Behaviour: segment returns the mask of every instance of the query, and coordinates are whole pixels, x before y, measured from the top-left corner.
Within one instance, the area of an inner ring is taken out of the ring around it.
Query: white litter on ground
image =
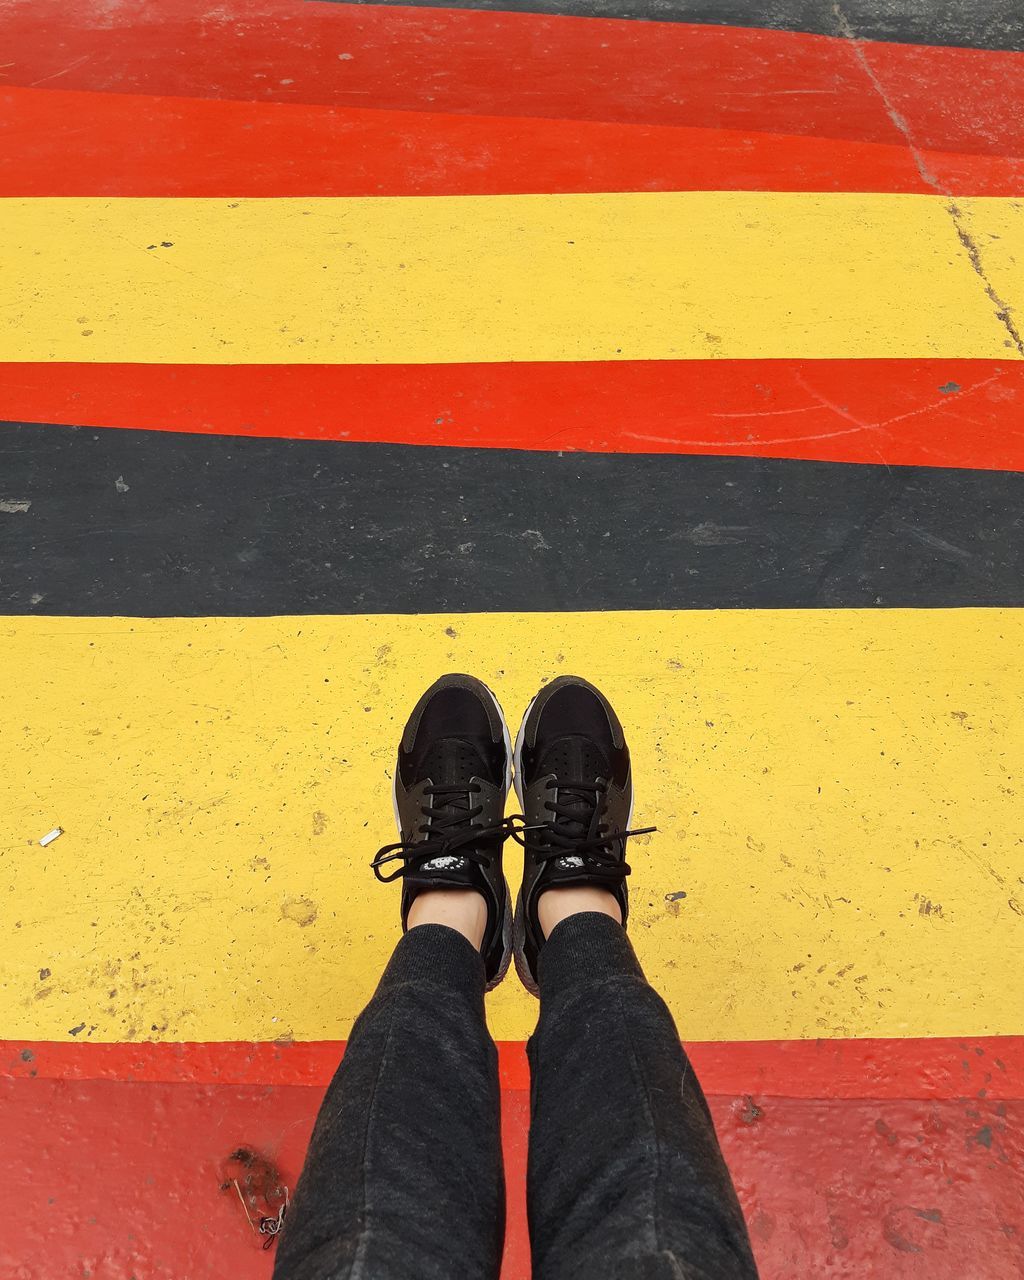
[[[57,826],[41,838],[38,843],[42,847],[46,847],[63,834],[63,829]]]

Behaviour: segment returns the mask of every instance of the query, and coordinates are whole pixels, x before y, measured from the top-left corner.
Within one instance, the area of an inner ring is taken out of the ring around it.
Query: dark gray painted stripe
[[[835,36],[852,35],[867,40],[1005,50],[1024,50],[1024,0],[889,0],[809,0],[692,0],[470,0],[411,0],[415,7],[460,8],[688,23],[752,27]],[[410,0],[354,0],[359,3],[407,4]],[[353,0],[327,0],[347,4]]]
[[[854,465],[754,458],[565,454],[243,438],[9,423],[0,427],[0,612],[57,614],[200,615],[746,607],[1024,605],[1024,473]]]

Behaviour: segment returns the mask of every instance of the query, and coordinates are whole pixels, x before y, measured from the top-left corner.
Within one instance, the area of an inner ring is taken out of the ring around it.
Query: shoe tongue
[[[486,765],[478,748],[466,739],[451,737],[434,740],[420,760],[417,771],[438,787],[451,786],[468,787],[470,777],[486,777]],[[478,874],[473,863],[457,851],[453,854],[439,855],[423,865],[421,878],[414,873],[406,876],[406,883],[415,887],[440,884],[438,873],[443,873],[443,882],[453,886],[477,887]],[[440,815],[463,816],[477,801],[464,790],[453,794],[447,803],[428,797],[426,802],[437,805]],[[460,828],[455,824],[445,829],[454,835]]]
[[[592,784],[600,777],[608,779],[610,772],[609,763],[593,741],[581,735],[572,735],[560,739],[549,748],[538,768],[539,775],[554,774],[558,782]],[[588,836],[594,811],[594,794],[578,795],[560,787],[557,794],[557,803],[571,811],[576,810],[580,815],[578,823],[567,817],[560,820],[566,827],[566,833],[584,838]],[[580,865],[580,859],[573,858],[573,865]]]
[[[592,785],[599,777],[607,779],[610,775],[610,766],[608,761],[592,739],[579,735],[569,735],[558,740],[550,747],[538,765],[538,775],[553,774],[561,782]],[[578,797],[566,796],[559,802],[586,809],[590,808],[586,801]]]

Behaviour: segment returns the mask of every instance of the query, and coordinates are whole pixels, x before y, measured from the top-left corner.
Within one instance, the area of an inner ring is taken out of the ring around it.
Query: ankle
[[[487,904],[482,894],[474,889],[437,888],[420,892],[410,906],[406,923],[407,931],[422,925],[439,924],[451,928],[462,934],[477,950],[481,949],[487,924],[488,914]]]
[[[592,912],[604,914],[622,924],[622,913],[618,901],[610,890],[594,886],[579,886],[575,887],[553,887],[546,890],[540,895],[537,905],[538,918],[545,940],[549,937],[556,925],[570,916],[584,912]]]

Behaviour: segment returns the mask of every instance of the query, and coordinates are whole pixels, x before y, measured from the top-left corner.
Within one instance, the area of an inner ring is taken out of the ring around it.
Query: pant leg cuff
[[[539,953],[538,966],[538,980],[542,996],[553,996],[569,988],[615,976],[630,976],[644,980],[644,974],[624,928],[609,916],[595,912],[582,912],[569,916],[555,927]]]
[[[418,926],[405,933],[397,945],[379,983],[378,992],[382,993],[404,983],[429,984],[482,997],[485,985],[485,969],[482,956],[461,933],[444,925],[431,924]]]

